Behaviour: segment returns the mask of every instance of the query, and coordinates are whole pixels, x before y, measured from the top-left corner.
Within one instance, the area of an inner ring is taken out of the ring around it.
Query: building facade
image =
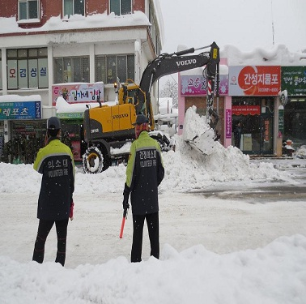
[[[215,99],[214,106],[219,115],[219,123],[217,127],[221,144],[225,146],[234,145],[234,130],[239,121],[241,126],[240,142],[238,147],[243,153],[253,155],[283,155],[283,143],[289,139],[298,147],[306,144],[306,120],[301,118],[305,116],[306,106],[306,55],[302,53],[291,53],[285,46],[278,46],[273,51],[259,50],[250,54],[243,54],[234,47],[229,47],[222,52],[220,67],[219,97]],[[183,133],[185,111],[191,106],[195,104],[200,115],[206,115],[206,90],[205,85],[206,81],[202,75],[202,71],[193,70],[186,73],[179,73],[178,81],[179,85],[179,134]]]
[[[18,0],[6,5],[1,6],[0,36],[0,147],[2,151],[5,143],[12,140],[13,151],[27,150],[13,143],[22,142],[39,145],[44,136],[46,119],[56,114],[54,97],[67,93],[69,102],[97,102],[98,94],[101,101],[111,101],[115,100],[114,82],[118,80],[125,82],[128,78],[139,84],[143,71],[149,62],[160,53],[162,32],[158,2],[151,0],[57,0],[52,1],[42,0]],[[80,142],[81,130],[81,123],[79,118],[66,117],[65,125],[74,142]],[[153,100],[153,111],[157,93],[157,84],[152,88]],[[90,90],[96,83],[102,89],[96,90]],[[25,151],[21,157],[26,161]],[[76,148],[80,157],[80,146]],[[80,84],[84,84],[85,90]],[[73,88],[76,84],[78,89]]]

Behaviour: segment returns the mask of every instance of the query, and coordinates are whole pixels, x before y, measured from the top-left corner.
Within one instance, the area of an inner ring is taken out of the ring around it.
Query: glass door
[[[232,119],[233,123],[232,127],[234,131],[238,122],[240,122],[241,128],[241,139],[239,148],[246,154],[273,154],[273,119],[274,121],[273,104],[272,99],[253,98],[236,98],[233,104],[233,114]],[[234,133],[232,137],[234,139]]]

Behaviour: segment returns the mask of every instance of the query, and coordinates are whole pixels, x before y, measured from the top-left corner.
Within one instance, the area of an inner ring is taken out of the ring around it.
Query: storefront
[[[276,104],[276,98],[280,91],[280,66],[233,66],[229,68],[229,95],[232,96],[232,132],[239,121],[241,124],[241,139],[239,148],[246,154],[275,154],[274,138],[275,136],[274,123]],[[234,133],[232,133],[232,142],[234,146]]]
[[[2,140],[2,144],[1,159],[4,161],[16,163],[33,163],[35,155],[38,150],[43,144],[46,127],[45,122],[40,119],[42,118],[41,111],[41,103],[40,96],[33,96],[26,97],[12,96],[2,96],[0,102],[0,119],[1,123],[0,132],[0,142]]]
[[[241,124],[241,134],[240,149],[247,154],[273,154],[273,137],[274,131],[273,126],[274,114],[274,99],[270,97],[263,98],[259,97],[232,97],[232,129],[234,130],[239,121]],[[234,145],[234,133],[232,136],[233,147]]]
[[[294,146],[306,145],[306,78],[306,66],[294,66],[292,67],[282,67],[281,69],[282,91],[286,96],[284,104],[284,140],[291,139],[293,142]]]
[[[178,133],[180,136],[183,132],[183,129],[185,113],[189,107],[196,106],[197,112],[200,116],[206,116],[207,107],[206,98],[207,94],[206,89],[206,77],[200,74],[196,74],[195,70],[184,72],[179,73],[179,88],[180,86],[179,95],[179,113],[178,122],[179,128]],[[220,76],[219,85],[219,97],[214,99],[214,108],[219,116],[219,123],[216,128],[218,133],[221,137],[220,138],[220,142],[224,145],[224,131],[225,125],[221,122],[224,122],[225,102],[225,96],[228,95],[228,82],[227,67],[222,66],[224,71]]]

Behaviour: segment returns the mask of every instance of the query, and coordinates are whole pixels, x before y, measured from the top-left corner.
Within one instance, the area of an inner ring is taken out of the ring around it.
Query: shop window
[[[291,97],[285,107],[284,112],[284,140],[290,139],[294,141],[292,142],[296,145],[301,144],[306,145],[306,140],[305,136],[306,132],[306,119],[305,121],[306,113],[306,105],[305,98],[301,97]]]
[[[78,14],[84,16],[84,10],[85,0],[64,0],[63,4],[64,12],[64,16],[66,16],[70,17],[71,15]]]
[[[134,55],[111,55],[107,56],[96,56],[96,81],[101,81],[107,84],[111,84],[117,81],[117,78],[119,78],[121,82],[125,82],[128,78],[134,80]]]
[[[233,97],[232,106],[232,130],[234,130],[239,121],[241,124],[241,144],[240,149],[249,154],[273,154],[273,131],[274,112],[273,114],[274,103],[273,98],[267,97],[262,98],[260,97]]]
[[[36,49],[8,49],[7,54],[7,81],[9,90],[18,89],[26,89],[30,88],[34,89],[39,88],[48,88],[48,69],[47,48],[43,48],[39,49],[35,48]]]
[[[131,14],[132,10],[131,0],[110,0],[110,13],[112,13],[112,12],[119,16],[122,15]]]
[[[89,59],[88,55],[83,57],[72,57],[54,58],[54,83],[85,82],[89,82]]]
[[[15,163],[22,163],[31,164],[34,162],[36,155],[40,148],[44,147],[45,140],[46,126],[46,122],[42,121],[19,121],[17,120],[12,122],[12,137],[6,145],[6,157],[8,162]]]
[[[38,19],[39,17],[39,1],[37,0],[20,0],[18,1],[19,9],[18,20],[23,20]]]

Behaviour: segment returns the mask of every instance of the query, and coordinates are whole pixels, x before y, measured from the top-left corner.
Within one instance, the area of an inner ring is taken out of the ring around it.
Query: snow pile
[[[64,303],[68,304],[105,303],[143,304],[170,303],[224,303],[225,299],[227,304],[247,303],[251,304],[266,303],[302,303],[306,298],[305,282],[306,278],[305,260],[306,254],[306,237],[301,235],[289,237],[282,237],[263,248],[220,255],[208,251],[201,245],[195,246],[179,253],[169,245],[164,246],[161,256],[161,260],[150,258],[146,263],[131,264],[125,257],[109,260],[107,263],[93,266],[88,264],[79,266],[74,269],[66,269],[57,264],[48,262],[40,265],[35,262],[19,263],[4,257],[0,257],[0,268],[1,272],[0,285],[1,303],[7,304],[30,303]]]
[[[294,153],[295,157],[303,159],[306,159],[306,145],[302,145],[302,146],[298,148],[296,152]]]
[[[196,107],[193,106],[187,110],[183,136],[179,136],[175,135],[176,147],[176,152],[171,151],[163,153],[163,160],[165,168],[165,178],[160,187],[160,191],[189,191],[197,189],[203,189],[214,184],[222,182],[233,182],[238,180],[247,182],[251,180],[290,180],[290,176],[287,172],[278,170],[274,168],[272,163],[263,162],[255,163],[250,163],[249,156],[242,153],[238,148],[231,146],[225,148],[211,137],[206,136],[211,133],[214,137],[214,132],[206,122],[206,118],[199,116],[196,112]],[[125,180],[125,175],[126,167],[122,164],[111,167],[102,173],[96,175],[84,174],[82,168],[76,168],[76,181],[75,190],[77,194],[84,193],[101,194],[106,192],[117,193],[122,191]],[[40,186],[41,175],[34,171],[31,165],[13,165],[0,163],[0,192],[7,193],[38,193]],[[121,149],[114,150],[113,153],[121,153],[130,147],[130,142]],[[211,148],[209,155],[203,154],[203,150],[207,152],[207,147]],[[27,186],[24,188],[24,178],[28,181]],[[16,180],[16,176],[23,177]],[[187,144],[186,140],[191,140]],[[189,145],[192,141],[193,145]],[[10,186],[14,183],[14,187]]]
[[[243,154],[238,148],[231,146],[224,148],[219,142],[215,142],[214,152],[210,155],[204,155],[195,150],[186,143],[184,141],[182,137],[176,136],[176,152],[171,151],[163,154],[163,158],[166,170],[166,176],[163,182],[160,186],[162,190],[171,189],[179,191],[188,191],[196,189],[204,189],[210,186],[225,182],[236,181],[265,180],[271,181],[276,180],[290,180],[290,175],[286,172],[275,169],[272,163],[263,162],[251,163],[248,155]]]
[[[196,112],[196,106],[191,106],[186,112],[184,120],[183,139],[191,145],[201,153],[208,155],[213,154],[217,143],[214,139],[215,137],[215,133],[213,129],[208,124],[205,116],[200,117]]]
[[[181,136],[176,136],[176,152],[171,151],[163,153],[163,160],[165,168],[165,178],[160,187],[160,191],[188,191],[196,189],[202,189],[221,182],[233,182],[238,180],[248,182],[252,180],[291,180],[289,173],[275,169],[272,163],[263,162],[255,163],[251,163],[248,156],[243,154],[238,148],[230,146],[225,149],[219,142],[215,142],[214,151],[211,155],[203,155],[186,143]],[[114,166],[99,174],[94,175],[90,174],[84,174],[82,168],[76,168],[76,181],[75,192],[78,194],[84,193],[101,194],[108,192],[113,193],[121,193],[124,185],[126,168],[122,163],[118,166]],[[40,187],[41,175],[34,171],[32,165],[24,165],[26,164],[15,165],[0,163],[0,193],[38,193]],[[25,179],[27,182],[26,187],[24,183]]]

